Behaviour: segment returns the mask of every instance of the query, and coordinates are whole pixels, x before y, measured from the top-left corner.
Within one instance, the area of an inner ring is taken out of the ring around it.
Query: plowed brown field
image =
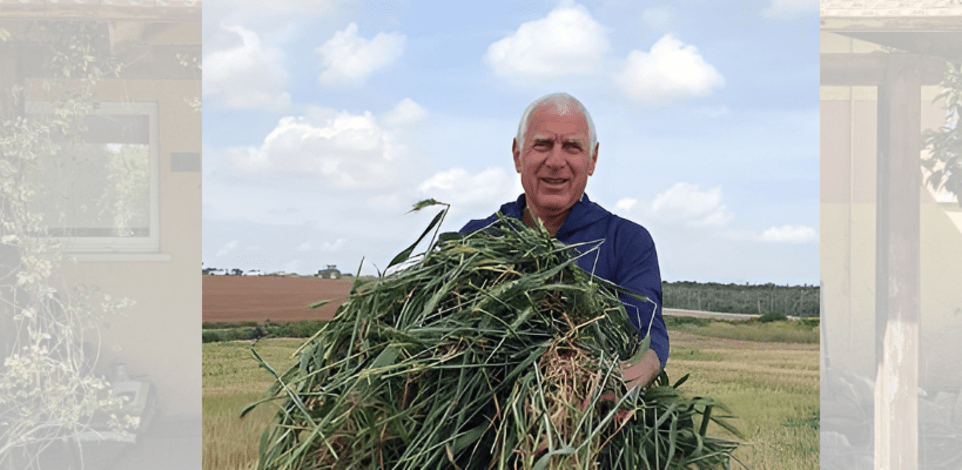
[[[337,307],[347,299],[352,281],[325,279],[310,277],[248,276],[226,276],[204,275],[203,280],[203,321],[208,322],[239,321],[251,320],[261,322],[268,319],[275,321],[330,320]],[[331,299],[331,302],[316,309],[309,309],[308,305],[318,301]]]

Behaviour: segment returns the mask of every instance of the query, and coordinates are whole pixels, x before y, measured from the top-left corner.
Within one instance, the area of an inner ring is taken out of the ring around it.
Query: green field
[[[691,377],[680,389],[692,396],[710,396],[727,405],[738,418],[735,423],[745,436],[744,445],[734,454],[744,467],[735,462],[731,468],[794,470],[818,468],[819,454],[818,447],[819,375],[817,329],[787,322],[731,324],[720,321],[669,325],[672,349],[667,371],[672,380],[689,373]],[[272,407],[262,406],[243,419],[237,418],[241,408],[259,398],[272,382],[271,376],[258,366],[248,349],[249,341],[204,343],[203,356],[204,452],[203,469],[208,470],[246,470],[254,467],[261,432],[272,419]],[[277,338],[262,340],[257,344],[257,351],[280,372],[294,362],[289,356],[304,340]],[[715,433],[725,435],[718,428]]]

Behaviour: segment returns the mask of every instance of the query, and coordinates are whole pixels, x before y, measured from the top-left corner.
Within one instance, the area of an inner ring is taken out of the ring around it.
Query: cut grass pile
[[[452,468],[549,469],[723,468],[735,443],[705,435],[710,421],[733,432],[711,398],[684,398],[666,375],[646,391],[629,393],[621,377],[621,362],[642,355],[649,346],[640,340],[617,294],[624,291],[579,269],[575,251],[555,240],[543,229],[531,229],[512,219],[502,219],[496,225],[467,236],[447,233],[416,262],[361,289],[354,289],[333,320],[299,349],[299,362],[282,375],[273,371],[266,361],[260,363],[278,378],[263,402],[283,402],[275,424],[265,434],[259,449],[260,469],[445,469]],[[391,263],[405,262],[418,241]],[[422,238],[444,217],[441,211]],[[595,247],[585,247],[580,256],[591,256]]]
[[[819,398],[817,345],[750,341],[735,341],[710,337],[710,330],[699,336],[668,325],[673,347],[667,370],[671,376],[693,375],[683,386],[685,396],[710,396],[727,405],[737,417],[734,422],[744,435],[743,445],[734,452],[735,457],[751,470],[815,470],[819,464],[817,418]],[[248,470],[256,467],[258,443],[264,428],[270,424],[277,409],[273,406],[262,407],[240,420],[240,411],[271,384],[270,378],[249,353],[249,341],[204,344],[204,470]],[[303,340],[278,338],[261,340],[256,347],[267,362],[284,369],[297,362],[291,355]],[[721,428],[709,426],[709,435],[731,437]],[[741,324],[742,329],[755,330],[759,324]],[[745,468],[735,462],[733,469]]]

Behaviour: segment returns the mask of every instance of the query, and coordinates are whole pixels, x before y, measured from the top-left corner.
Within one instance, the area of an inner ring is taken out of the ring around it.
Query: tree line
[[[802,317],[818,317],[820,304],[819,287],[806,285],[798,286],[782,286],[769,283],[760,285],[738,284],[703,283],[688,281],[663,282],[663,302],[665,308],[673,308],[728,313],[764,314],[769,313],[780,313],[784,315]]]

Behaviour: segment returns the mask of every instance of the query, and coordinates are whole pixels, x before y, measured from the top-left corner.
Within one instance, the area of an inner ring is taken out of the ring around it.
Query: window
[[[56,157],[43,159],[37,179],[36,211],[42,213],[49,236],[61,239],[66,253],[156,253],[159,249],[159,167],[156,104],[139,102],[101,102],[95,112],[85,117],[86,130],[79,142],[63,141]],[[53,109],[50,103],[34,102],[27,105],[29,113],[42,114]]]

